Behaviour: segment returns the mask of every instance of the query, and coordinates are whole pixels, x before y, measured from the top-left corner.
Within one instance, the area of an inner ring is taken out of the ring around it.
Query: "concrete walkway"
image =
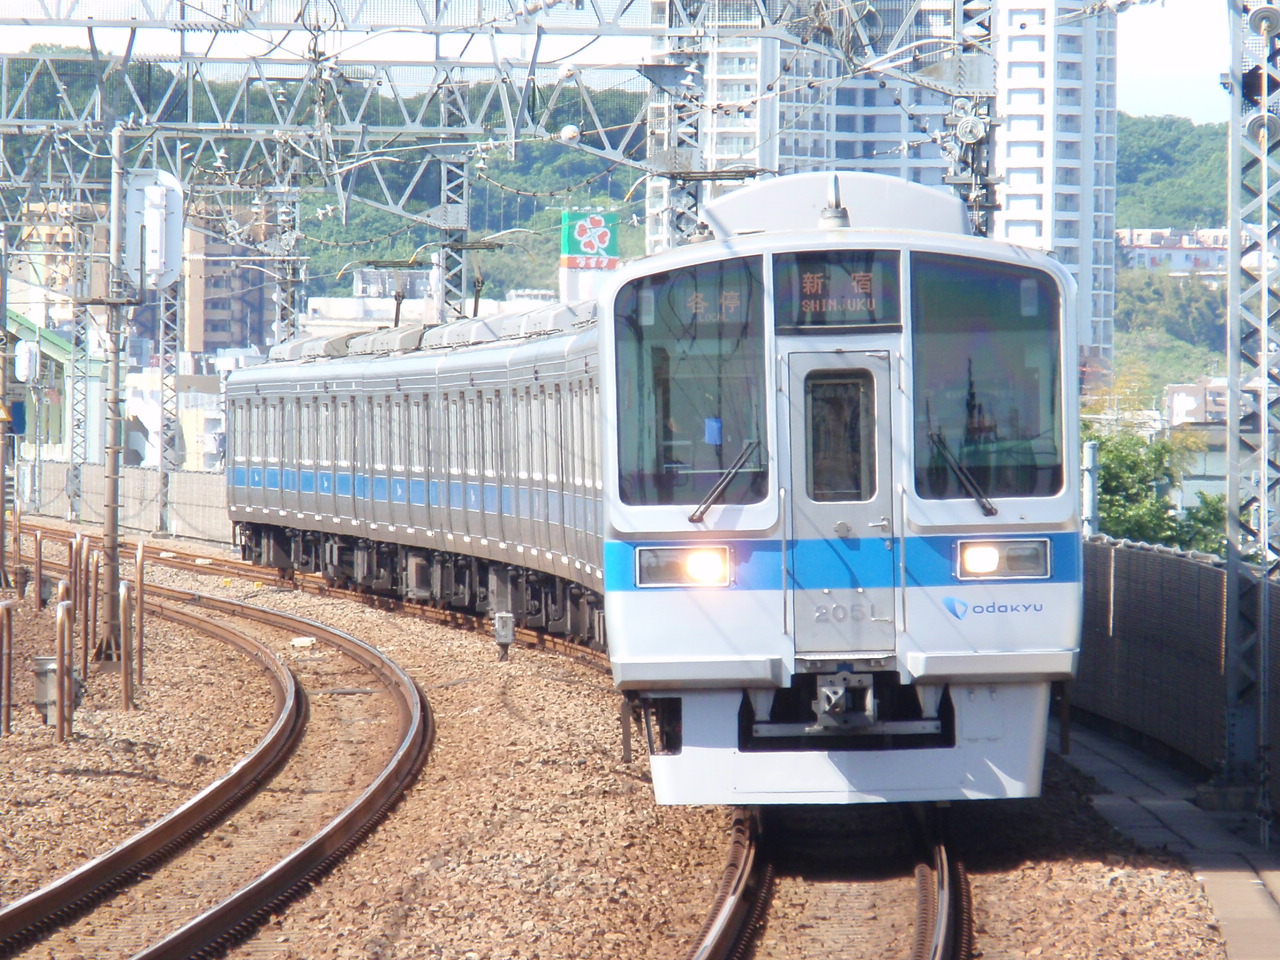
[[[1273,842],[1270,852],[1259,845],[1257,820],[1250,814],[1207,812],[1194,805],[1195,782],[1136,750],[1078,726],[1072,726],[1070,751],[1063,759],[1111,792],[1093,796],[1094,807],[1117,829],[1148,849],[1164,848],[1185,857],[1205,890],[1219,921],[1230,960],[1280,960],[1280,844]],[[1051,751],[1058,748],[1057,730],[1052,730],[1049,741]]]

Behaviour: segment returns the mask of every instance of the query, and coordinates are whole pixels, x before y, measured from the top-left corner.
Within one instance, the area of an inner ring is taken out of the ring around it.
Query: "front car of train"
[[[1051,683],[1074,673],[1081,618],[1081,566],[1072,279],[1042,254],[968,235],[963,205],[935,190],[870,174],[786,176],[728,195],[707,208],[717,239],[675,250],[627,269],[602,307],[606,613],[615,683],[633,699],[645,721],[658,802],[755,804],[949,800],[1035,796],[1039,791]]]

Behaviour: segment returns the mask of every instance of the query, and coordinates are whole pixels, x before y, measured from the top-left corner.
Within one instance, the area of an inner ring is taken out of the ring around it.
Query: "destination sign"
[[[776,263],[776,323],[778,327],[823,327],[895,324],[900,322],[898,271],[898,253],[889,251],[842,250],[838,251],[809,251],[778,256]]]

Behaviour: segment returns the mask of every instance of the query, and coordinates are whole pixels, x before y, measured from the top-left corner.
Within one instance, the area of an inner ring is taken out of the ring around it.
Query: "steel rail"
[[[102,855],[49,884],[0,909],[0,954],[37,935],[41,930],[77,914],[137,874],[171,855],[214,823],[261,785],[299,741],[305,726],[305,703],[294,676],[265,645],[226,625],[157,603],[149,608],[157,615],[236,646],[265,668],[276,699],[276,717],[270,729],[250,753],[240,760],[225,776],[211,784],[168,815]]]
[[[766,896],[771,884],[772,868],[758,856],[758,828],[754,816],[743,808],[735,812],[731,833],[729,856],[722,875],[721,883],[707,919],[694,945],[685,956],[685,960],[724,960],[741,954],[747,940],[757,927],[765,908]]]
[[[409,674],[373,647],[355,637],[306,618],[192,593],[190,601],[212,609],[241,608],[260,622],[278,626],[285,622],[303,625],[321,641],[330,644],[378,675],[397,696],[403,739],[391,761],[361,795],[302,846],[256,880],[152,947],[135,955],[134,960],[180,960],[217,953],[226,946],[248,935],[259,923],[339,861],[375,827],[414,781],[434,741],[434,727],[429,706]]]
[[[968,960],[972,956],[973,942],[971,895],[970,886],[962,864],[952,861],[944,843],[935,843],[932,852],[932,867],[922,864],[916,868],[918,914],[912,960]]]
[[[176,960],[213,955],[252,932],[262,920],[339,861],[377,825],[414,780],[435,740],[430,708],[414,682],[401,668],[367,643],[310,619],[189,591],[150,585],[146,608],[157,615],[214,635],[226,631],[254,647],[259,643],[214,620],[171,606],[183,603],[281,628],[308,631],[351,658],[383,681],[397,698],[401,742],[391,760],[362,794],[308,841],[254,881],[154,945],[135,955],[135,960]],[[216,805],[208,799],[199,808],[208,811],[195,823],[180,829],[199,800],[245,769],[247,760],[175,812],[107,854],[0,911],[0,923],[13,910],[15,930],[6,937],[7,926],[0,926],[0,952],[79,912],[113,888],[175,851],[221,816],[263,778],[241,788],[239,796]],[[291,714],[304,715],[304,701],[291,674],[285,669],[293,696],[283,695]],[[170,825],[166,841],[157,843],[153,835],[165,823]],[[267,772],[295,745],[300,729]],[[279,663],[265,646],[261,648],[267,660]]]

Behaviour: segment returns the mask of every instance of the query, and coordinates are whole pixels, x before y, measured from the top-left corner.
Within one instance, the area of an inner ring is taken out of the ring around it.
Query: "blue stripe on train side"
[[[808,540],[793,543],[787,573],[793,585],[808,590],[860,586],[867,588],[901,587],[902,581],[895,550],[887,549],[884,537],[855,540],[824,541]],[[954,576],[956,542],[981,537],[978,533],[959,536],[912,537],[904,540],[906,587],[952,586],[961,582]],[[748,590],[780,590],[782,586],[781,541],[728,541],[734,564],[734,580],[729,589]],[[695,546],[706,541],[655,541],[633,542],[611,540],[604,543],[605,590],[634,590],[635,548],[642,546]],[[1047,534],[1029,533],[984,539],[1049,539],[1051,551],[1051,577],[1039,582],[1064,583],[1081,581],[1080,538],[1077,534]],[[1023,580],[984,580],[985,583],[1019,583]]]

